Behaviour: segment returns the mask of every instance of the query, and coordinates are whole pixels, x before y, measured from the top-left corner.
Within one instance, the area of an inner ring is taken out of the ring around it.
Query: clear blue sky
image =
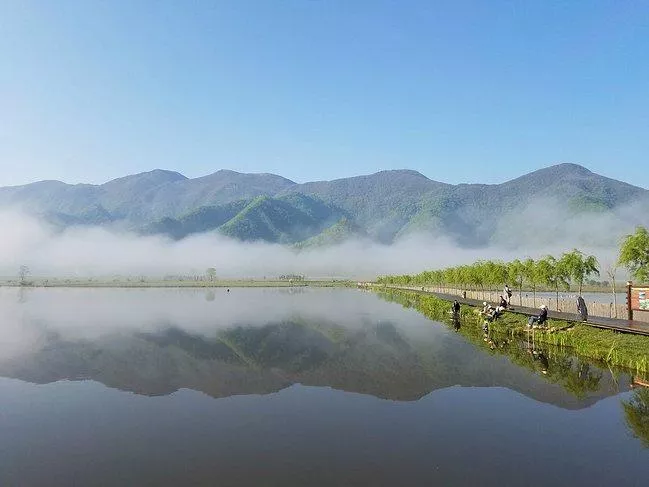
[[[185,1],[0,0],[0,185],[23,183],[41,179],[99,183],[127,174],[159,168],[175,169],[192,178],[226,168],[244,172],[274,172],[297,181],[338,178],[393,168],[413,168],[433,179],[450,182],[499,182],[557,162],[578,162],[596,172],[646,187],[649,146],[649,1],[533,1],[279,0]]]

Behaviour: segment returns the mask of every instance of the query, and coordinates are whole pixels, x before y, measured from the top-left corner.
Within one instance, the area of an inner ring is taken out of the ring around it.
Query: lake
[[[474,325],[439,323],[376,294],[350,289],[213,289],[20,289],[0,288],[0,485],[219,485],[309,486],[476,485],[646,485],[649,477],[649,389],[633,385],[635,379],[627,372],[600,367],[556,349],[539,348],[533,341],[483,335]]]

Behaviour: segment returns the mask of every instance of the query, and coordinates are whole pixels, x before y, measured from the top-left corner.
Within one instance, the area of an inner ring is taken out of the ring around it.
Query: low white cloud
[[[620,237],[633,229],[635,223],[643,223],[647,216],[640,208],[628,207],[611,214],[593,214],[588,216],[568,217],[560,205],[549,201],[524,208],[500,221],[496,230],[498,244],[487,248],[462,249],[448,238],[428,235],[408,235],[390,246],[359,239],[333,246],[299,251],[286,246],[261,242],[241,242],[212,233],[193,236],[177,241],[158,236],[143,236],[96,227],[75,227],[59,233],[32,217],[17,211],[0,211],[0,224],[4,234],[0,242],[0,275],[16,277],[20,265],[27,265],[34,276],[62,277],[69,276],[151,276],[203,274],[208,267],[215,267],[218,278],[271,278],[290,273],[303,274],[308,277],[370,279],[382,274],[407,273],[471,262],[480,259],[508,259],[540,256],[549,253],[557,254],[575,247],[597,255],[603,265],[614,260]]]

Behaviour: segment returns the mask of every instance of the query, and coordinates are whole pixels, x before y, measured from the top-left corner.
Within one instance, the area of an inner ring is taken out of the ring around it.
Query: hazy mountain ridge
[[[267,324],[261,327],[235,326],[207,338],[172,327],[149,333],[124,333],[87,340],[67,341],[53,332],[44,337],[41,345],[20,356],[0,359],[0,375],[36,383],[48,383],[63,380],[94,380],[113,388],[151,396],[170,394],[182,388],[197,390],[215,398],[244,394],[266,394],[276,392],[295,383],[369,395],[379,398],[400,401],[415,401],[436,390],[457,385],[472,387],[506,387],[533,399],[567,409],[579,409],[590,406],[615,393],[614,384],[604,383],[600,390],[577,397],[558,384],[545,381],[528,370],[514,365],[504,358],[484,362],[485,352],[475,350],[468,341],[460,346],[446,346],[456,338],[448,335],[421,344],[414,341],[389,322],[381,322],[354,331],[325,323],[315,324],[297,320]]]
[[[16,207],[37,215],[59,227],[82,225],[116,225],[146,234],[162,234],[177,239],[201,232],[214,231],[242,240],[259,240],[282,243],[309,241],[309,246],[341,241],[341,235],[360,236],[387,243],[411,234],[423,233],[437,237],[449,237],[463,246],[481,246],[496,242],[518,242],[520,233],[535,237],[535,216],[554,204],[557,217],[550,219],[549,234],[565,232],[579,224],[579,219],[585,215],[611,215],[620,229],[632,228],[635,224],[644,223],[646,211],[627,212],[621,216],[616,212],[628,205],[649,205],[649,190],[598,175],[579,165],[561,164],[533,172],[500,184],[448,184],[432,180],[413,170],[382,171],[371,175],[299,184],[274,174],[245,174],[224,170],[192,180],[176,172],[159,170],[123,177],[101,185],[70,185],[56,181],[43,181],[22,186],[0,188],[0,207]],[[349,223],[347,228],[331,228],[342,219]],[[568,229],[553,224],[554,220],[564,225],[571,221]]]

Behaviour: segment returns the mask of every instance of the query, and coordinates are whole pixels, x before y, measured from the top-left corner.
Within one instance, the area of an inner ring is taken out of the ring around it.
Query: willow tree
[[[569,274],[564,261],[558,260],[552,256],[547,256],[539,261],[537,264],[538,276],[543,283],[555,290],[556,294],[556,307],[559,311],[559,292],[560,288],[565,289],[569,289]]]
[[[501,261],[497,261],[493,263],[492,272],[494,272],[494,283],[499,285],[500,289],[509,282],[511,277],[509,265]]]
[[[634,234],[628,235],[624,239],[620,249],[618,263],[626,267],[631,273],[634,280],[641,281],[649,281],[649,231],[644,227],[638,226]]]
[[[523,267],[522,271],[524,278],[528,285],[532,286],[533,298],[533,306],[536,306],[536,290],[537,286],[541,281],[536,262],[533,259],[529,258],[522,263]]]
[[[559,262],[559,264],[564,268],[567,275],[572,280],[578,285],[579,293],[581,295],[584,281],[592,275],[599,275],[599,264],[595,256],[591,255],[587,256],[577,249],[574,249],[570,252],[564,253]]]
[[[482,292],[482,297],[484,300],[484,296],[485,272],[485,267],[483,262],[479,261],[470,266],[470,283],[474,285],[476,290],[480,288]]]

